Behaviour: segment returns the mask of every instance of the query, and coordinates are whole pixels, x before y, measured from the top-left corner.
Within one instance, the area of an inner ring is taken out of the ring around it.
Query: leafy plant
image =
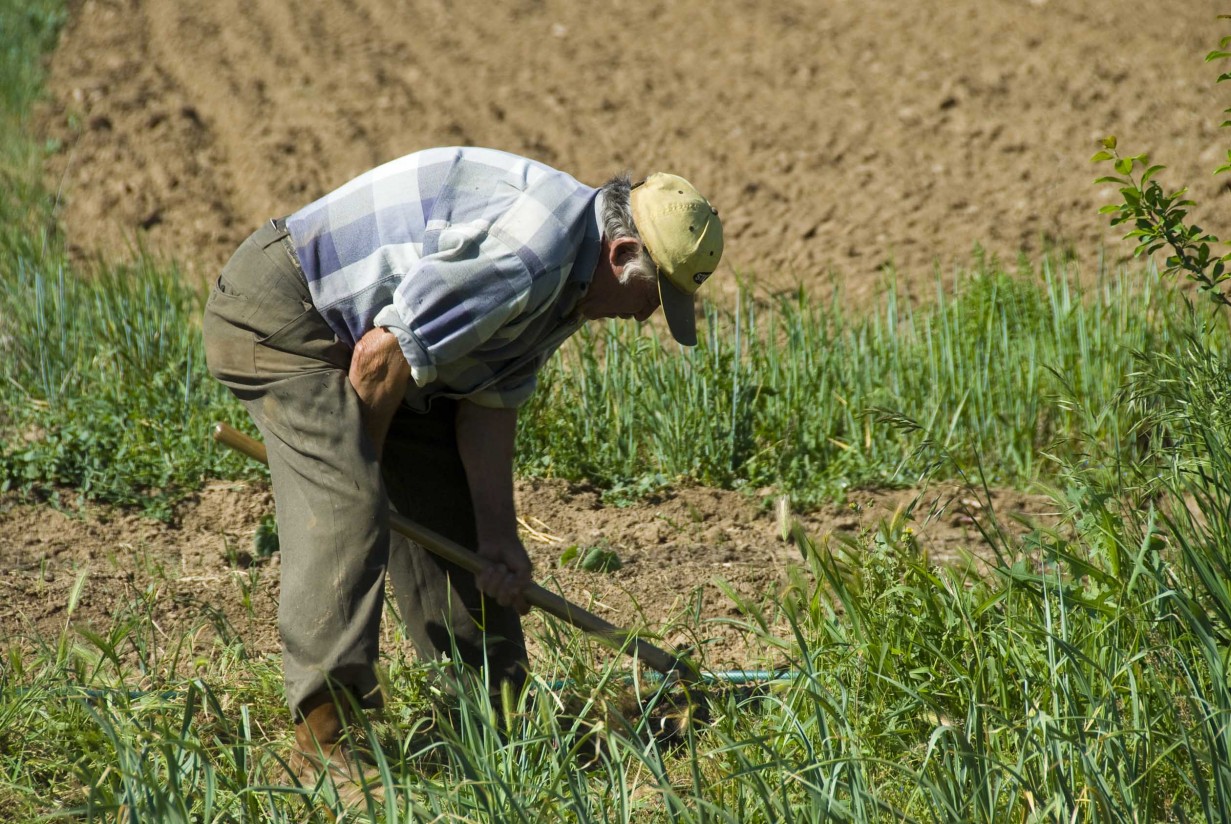
[[[263,515],[253,536],[253,555],[258,558],[269,558],[279,551],[279,541],[276,520],[272,512]]]
[[[1134,255],[1148,257],[1166,246],[1171,250],[1165,261],[1165,274],[1173,276],[1181,272],[1194,281],[1220,306],[1231,306],[1231,298],[1221,287],[1231,276],[1227,265],[1231,258],[1231,253],[1219,256],[1210,250],[1220,242],[1217,237],[1189,220],[1189,209],[1197,204],[1187,197],[1187,186],[1168,192],[1156,177],[1166,167],[1151,163],[1148,154],[1121,155],[1116,137],[1112,134],[1101,141],[1102,148],[1092,156],[1092,162],[1110,164],[1116,174],[1098,177],[1096,183],[1111,183],[1120,187],[1121,201],[1102,207],[1099,213],[1112,215],[1111,226],[1128,224],[1132,227],[1124,237],[1137,243]],[[1220,39],[1219,48],[1206,55],[1206,62],[1231,58],[1231,34]],[[1214,170],[1215,175],[1231,171],[1231,149],[1225,163]],[[1231,71],[1219,75],[1216,82],[1231,80]],[[1219,15],[1220,19],[1231,19],[1231,15]],[[1230,120],[1222,123],[1223,128],[1231,124]]]
[[[577,545],[571,545],[562,552],[559,561],[560,566],[565,566],[573,564],[586,571],[597,572],[612,572],[620,569],[623,565],[615,550],[603,545],[584,547]]]

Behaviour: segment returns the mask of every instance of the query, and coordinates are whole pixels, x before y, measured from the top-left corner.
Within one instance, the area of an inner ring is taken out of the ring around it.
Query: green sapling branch
[[[1231,255],[1211,256],[1211,247],[1220,243],[1218,238],[1187,220],[1189,207],[1196,206],[1195,202],[1186,198],[1187,187],[1168,194],[1154,177],[1166,167],[1150,164],[1147,154],[1121,155],[1114,135],[1101,140],[1102,148],[1090,159],[1096,163],[1111,163],[1115,174],[1096,178],[1096,184],[1113,184],[1119,187],[1121,201],[1102,207],[1098,212],[1110,215],[1112,227],[1131,222],[1133,228],[1123,236],[1137,243],[1133,256],[1149,256],[1167,246],[1172,252],[1165,260],[1164,273],[1171,277],[1182,271],[1202,288],[1218,306],[1231,306],[1231,297],[1221,286],[1231,278],[1227,265]],[[1205,62],[1231,58],[1231,35],[1220,39],[1219,48],[1206,55]],[[1231,171],[1231,151],[1227,151],[1227,163],[1214,170],[1215,175]],[[1225,72],[1216,79],[1220,83],[1231,79],[1231,72]],[[1220,15],[1219,19],[1231,19],[1231,15]],[[1223,128],[1231,124],[1230,120],[1222,123]]]
[[[1111,226],[1129,223],[1134,227],[1123,236],[1136,242],[1134,256],[1149,256],[1167,246],[1172,252],[1165,260],[1164,273],[1172,277],[1182,271],[1219,305],[1231,306],[1231,297],[1220,286],[1231,277],[1225,266],[1231,254],[1212,259],[1210,248],[1219,242],[1217,237],[1188,222],[1188,208],[1197,204],[1186,197],[1187,187],[1166,193],[1155,176],[1166,167],[1150,164],[1147,154],[1127,156],[1118,153],[1116,137],[1110,136],[1100,142],[1103,148],[1092,157],[1093,163],[1111,163],[1117,175],[1098,177],[1095,182],[1100,184],[1109,183],[1119,186],[1121,201],[1101,208],[1099,213],[1111,215]]]

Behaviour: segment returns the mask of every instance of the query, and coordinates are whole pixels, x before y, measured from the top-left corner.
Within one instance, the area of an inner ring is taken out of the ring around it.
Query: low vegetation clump
[[[760,300],[746,291],[733,313],[709,312],[708,336],[692,353],[618,322],[582,332],[549,368],[521,426],[522,471],[597,482],[616,500],[683,480],[736,489],[777,488],[805,504],[836,497],[857,486],[910,486],[928,470],[912,453],[916,442],[900,423],[924,429],[951,454],[978,461],[988,482],[1017,487],[1054,476],[1055,464],[1043,455],[1071,459],[1084,436],[1133,452],[1138,409],[1114,403],[1138,352],[1175,351],[1185,346],[1189,318],[1182,295],[1162,287],[1155,275],[1109,277],[1100,289],[1086,291],[1046,260],[1037,271],[1009,274],[990,263],[938,290],[936,300],[923,308],[900,305],[892,288],[875,314],[853,317],[838,301],[820,306],[801,293],[792,299]],[[1098,421],[1083,410],[1098,410]]]
[[[918,547],[909,510],[854,539],[820,538],[790,529],[799,560],[774,599],[742,600],[739,622],[767,654],[749,667],[789,664],[780,676],[749,687],[716,679],[692,724],[671,715],[678,686],[644,683],[550,620],[530,688],[499,703],[438,695],[431,668],[408,659],[395,615],[383,673],[389,705],[368,731],[389,796],[353,814],[373,821],[678,822],[927,822],[1227,820],[1231,811],[1231,426],[1226,317],[1165,284],[1148,265],[1084,292],[1049,263],[1013,275],[990,263],[944,287],[926,308],[899,305],[891,289],[877,312],[853,318],[840,305],[744,294],[729,315],[710,310],[709,337],[694,353],[667,352],[656,336],[618,325],[587,331],[552,365],[524,421],[521,471],[594,481],[617,503],[685,479],[736,488],[773,487],[807,503],[858,485],[956,480],[981,503],[977,525],[994,558],[985,568],[935,567]],[[209,422],[243,423],[241,411],[204,375],[197,323],[202,294],[150,257],[80,272],[66,258],[22,118],[37,88],[36,63],[64,12],[58,1],[0,5],[0,144],[5,146],[0,208],[0,476],[6,493],[140,506],[158,517],[203,480],[255,471],[206,443]],[[143,822],[336,821],[340,815],[329,789],[288,786],[284,761],[288,745],[278,660],[252,656],[233,634],[192,632],[168,638],[151,618],[155,585],[97,633],[71,626],[85,576],[65,603],[66,631],[57,637],[7,639],[0,671],[0,818]],[[1201,271],[1210,290],[1226,280],[1206,234],[1190,228],[1176,198],[1135,177],[1112,141],[1103,150],[1124,183],[1126,220],[1177,252],[1164,271]],[[1001,524],[987,485],[1034,483],[1051,489],[1060,519],[1019,532]],[[583,565],[603,549],[592,546],[567,559]]]

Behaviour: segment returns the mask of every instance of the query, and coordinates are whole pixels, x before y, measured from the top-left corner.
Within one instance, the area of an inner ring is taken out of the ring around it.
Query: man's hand
[[[524,597],[524,589],[532,581],[530,560],[518,536],[513,491],[513,460],[517,410],[483,407],[464,400],[457,405],[456,428],[459,453],[465,468],[475,514],[475,523],[478,539],[477,553],[492,563],[475,578],[481,591],[494,598],[503,606],[512,607],[524,615],[530,608]]]
[[[515,608],[523,616],[530,610],[524,594],[526,588],[532,581],[532,567],[530,559],[520,539],[515,537],[511,541],[480,543],[478,554],[489,562],[489,566],[476,575],[476,582],[480,590],[503,606]]]
[[[395,336],[383,327],[377,327],[365,334],[356,344],[349,371],[349,379],[361,402],[365,431],[374,445],[378,459],[383,452],[383,444],[394,415],[404,397],[411,373],[410,367]]]

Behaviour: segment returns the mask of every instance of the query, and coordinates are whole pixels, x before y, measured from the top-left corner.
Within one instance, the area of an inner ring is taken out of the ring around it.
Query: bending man
[[[245,240],[223,270],[208,300],[203,328],[210,371],[242,401],[264,437],[268,452],[282,556],[279,614],[287,698],[297,728],[293,768],[307,784],[324,772],[354,777],[358,770],[345,738],[346,708],[380,706],[375,666],[386,575],[418,652],[427,659],[456,653],[472,667],[486,666],[489,683],[523,683],[527,661],[521,623],[532,566],[517,533],[512,473],[517,409],[534,391],[537,371],[563,341],[589,319],[620,317],[644,321],[662,305],[672,336],[684,346],[696,343],[694,294],[719,263],[723,242],[717,211],[682,177],[658,173],[636,186],[618,176],[597,190],[535,161],[485,148],[442,148],[418,152],[376,168],[286,218],[271,221]],[[388,506],[477,552],[491,564],[476,578],[389,532]]]

